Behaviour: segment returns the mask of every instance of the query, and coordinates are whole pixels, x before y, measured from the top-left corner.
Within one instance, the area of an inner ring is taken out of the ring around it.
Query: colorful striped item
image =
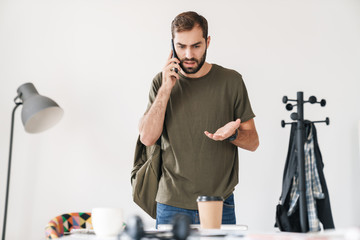
[[[66,234],[70,233],[72,229],[93,229],[92,225],[91,214],[92,213],[75,212],[77,213],[67,213],[56,217],[50,220],[50,222],[46,225],[45,230],[46,239],[53,239],[58,238],[65,235]]]

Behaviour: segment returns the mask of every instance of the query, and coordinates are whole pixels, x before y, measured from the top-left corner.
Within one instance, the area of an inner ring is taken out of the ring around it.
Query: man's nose
[[[191,48],[187,48],[186,51],[186,55],[184,56],[188,59],[190,59],[194,56],[193,55]]]

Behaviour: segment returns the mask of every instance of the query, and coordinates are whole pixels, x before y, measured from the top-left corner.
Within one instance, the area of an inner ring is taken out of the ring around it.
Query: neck
[[[199,78],[206,75],[210,70],[212,66],[212,64],[205,62],[198,72],[191,74],[187,74],[182,71],[181,71],[183,75],[189,78]]]

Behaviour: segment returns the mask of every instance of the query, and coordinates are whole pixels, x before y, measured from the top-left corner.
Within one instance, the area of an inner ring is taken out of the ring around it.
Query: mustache
[[[194,58],[188,59],[190,58],[184,58],[186,59],[181,59],[181,63],[184,63],[186,61],[196,61],[194,62],[198,63],[198,60]]]

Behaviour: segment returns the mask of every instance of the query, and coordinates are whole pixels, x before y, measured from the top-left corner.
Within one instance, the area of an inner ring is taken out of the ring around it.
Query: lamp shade
[[[25,83],[18,88],[18,97],[22,100],[23,106],[21,116],[24,127],[26,132],[31,133],[38,133],[46,130],[57,124],[63,115],[63,111],[56,102],[49,98],[41,95],[38,93],[35,87],[32,83]]]

